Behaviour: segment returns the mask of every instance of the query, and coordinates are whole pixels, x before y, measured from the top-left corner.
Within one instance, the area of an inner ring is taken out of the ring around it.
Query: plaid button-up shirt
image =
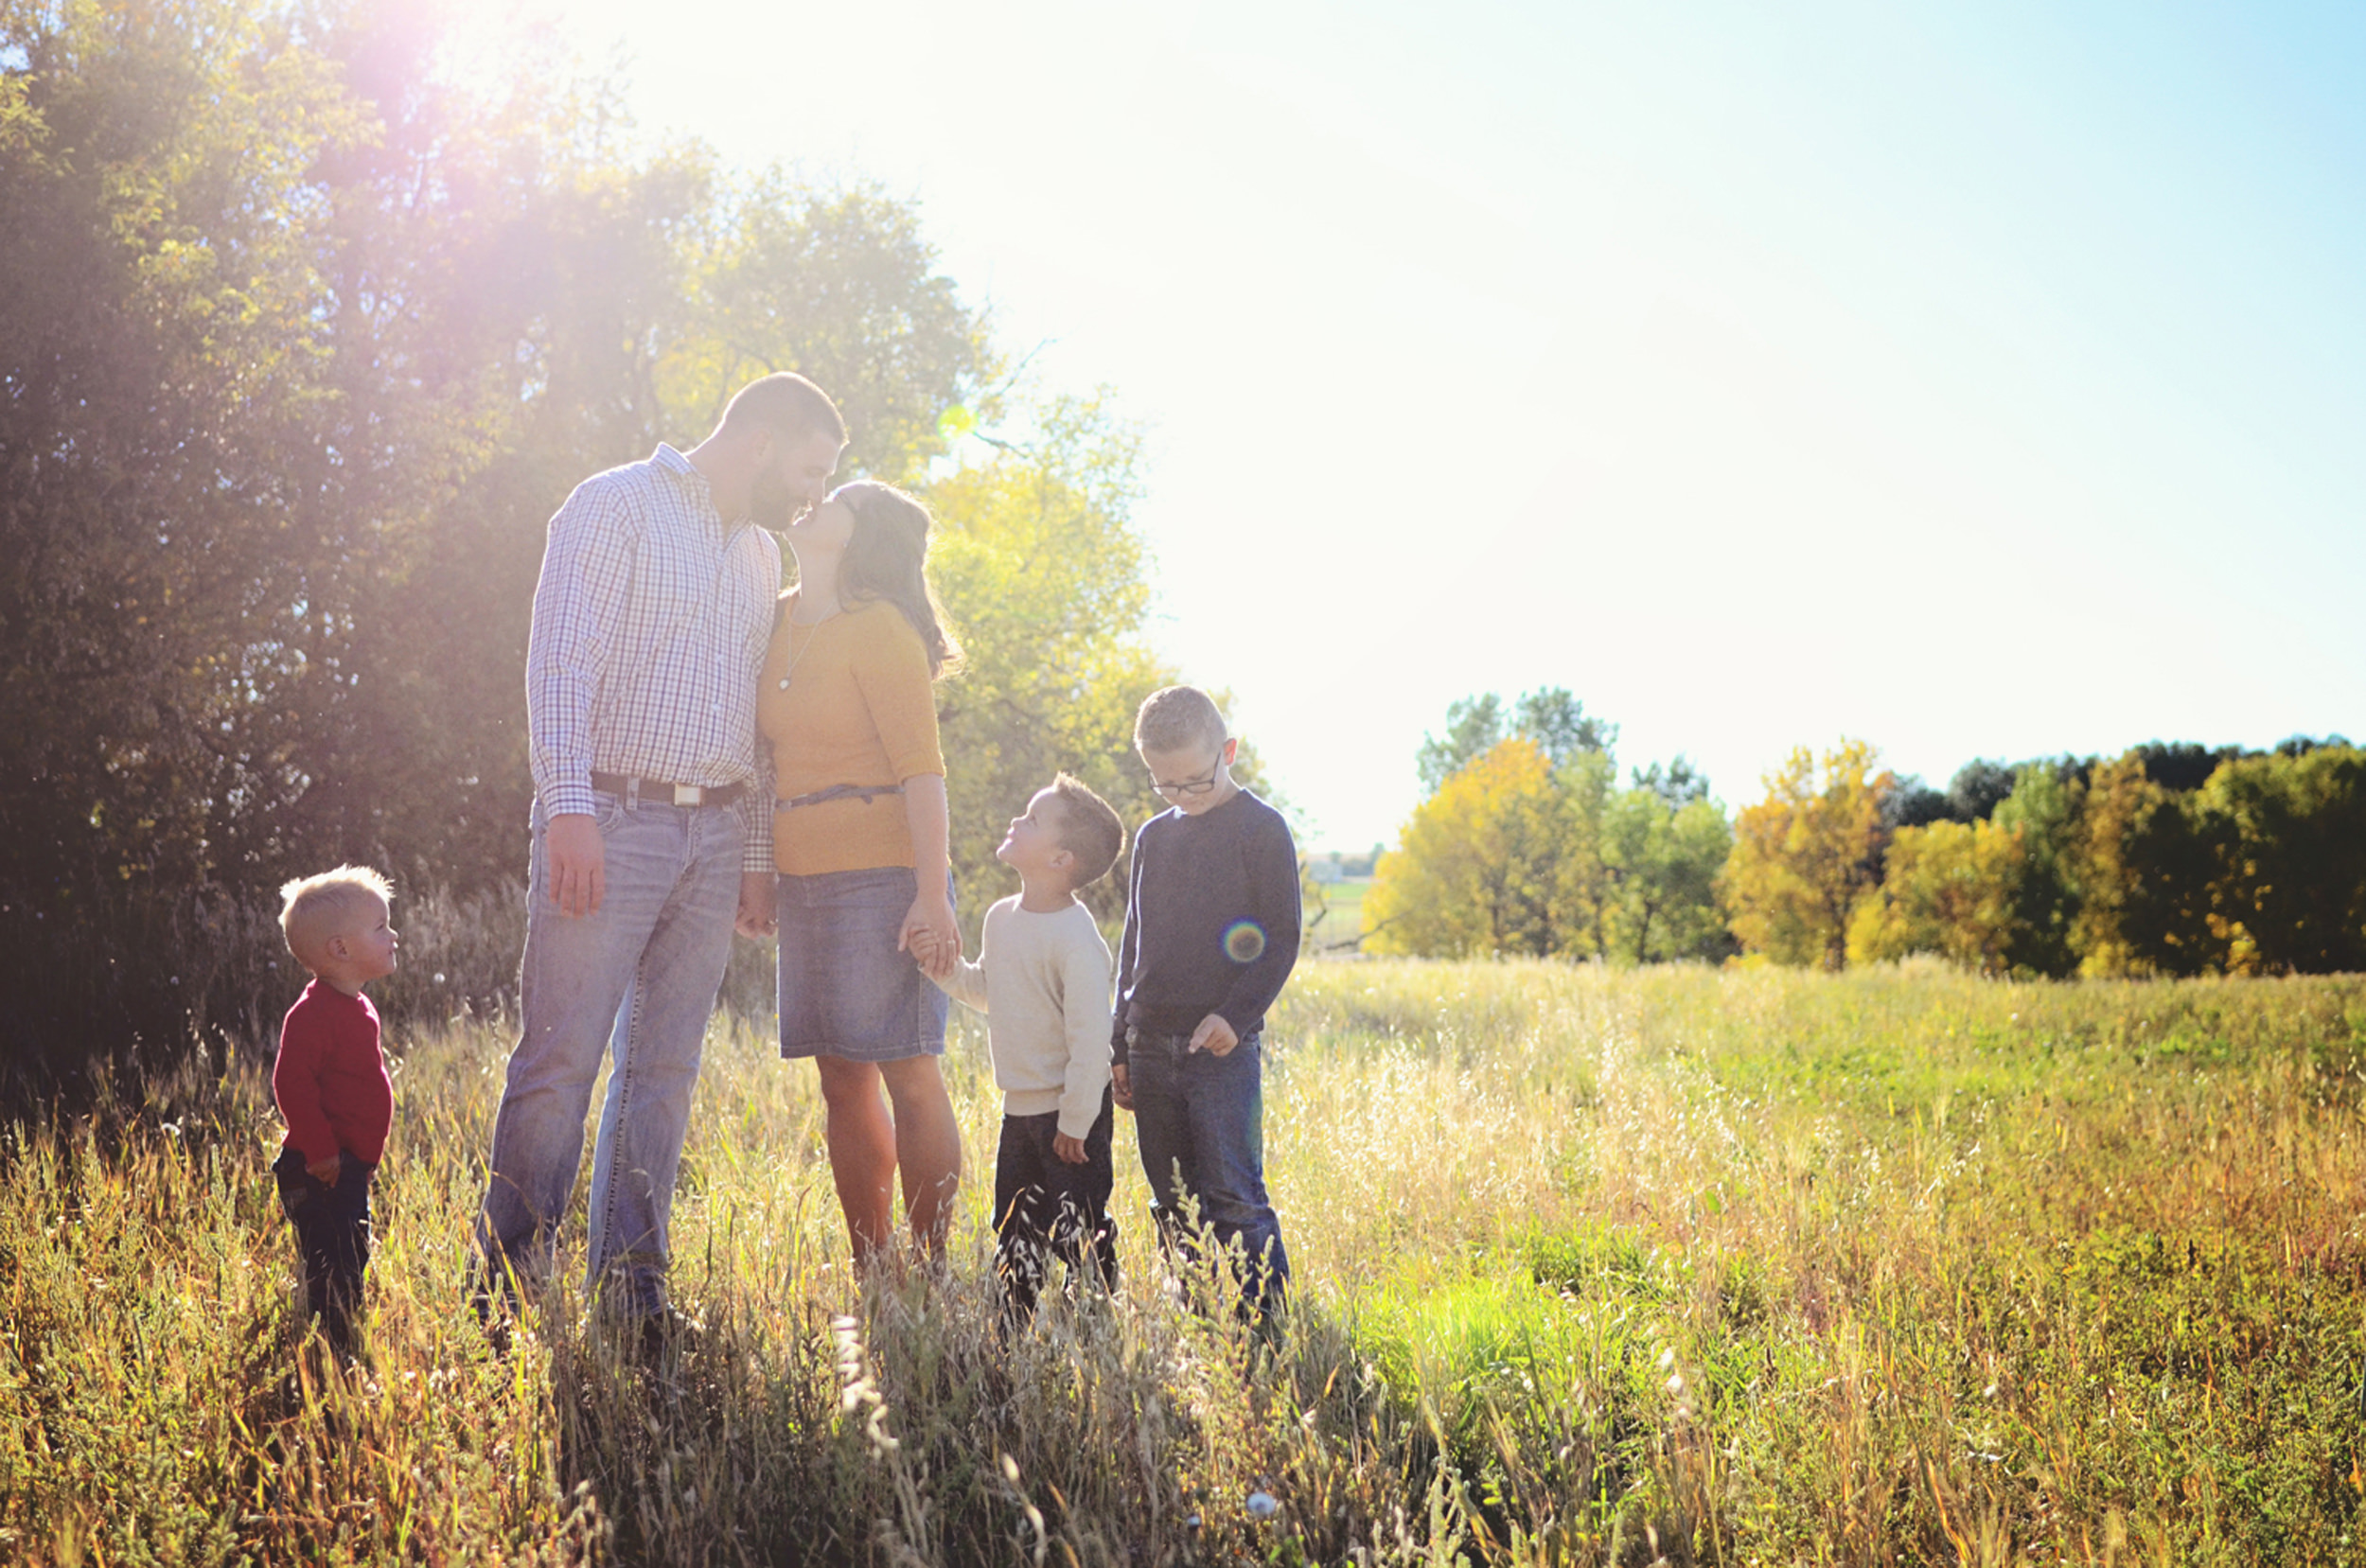
[[[552,520],[534,606],[527,665],[530,765],[545,814],[593,814],[592,770],[701,786],[748,785],[736,806],[746,827],[743,870],[772,872],[770,769],[755,730],[755,698],[781,584],[780,545],[765,529],[723,522],[703,475],[671,446],[661,445],[652,458],[596,475],[578,485]]]

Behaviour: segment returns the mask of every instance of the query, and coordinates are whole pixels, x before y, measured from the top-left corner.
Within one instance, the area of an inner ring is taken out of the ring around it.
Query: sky
[[[588,62],[615,66],[644,133],[703,138],[733,165],[876,183],[917,206],[945,270],[1054,392],[1104,385],[1149,434],[1148,492],[1136,516],[1154,554],[1155,643],[1193,681],[1220,687],[1315,848],[1391,842],[1419,797],[1414,756],[1457,697],[1562,686],[1619,728],[1624,766],[1686,754],[1737,806],[1794,747],[1869,739],[1892,767],[1943,784],[1968,759],[2113,752],[2152,738],[2266,746],[2293,733],[2366,735],[2366,7],[1429,4],[1010,0],[999,6],[556,0],[557,20]]]

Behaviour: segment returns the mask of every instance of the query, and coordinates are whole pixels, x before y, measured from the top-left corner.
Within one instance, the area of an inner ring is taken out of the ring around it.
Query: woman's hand
[[[907,912],[899,935],[898,949],[911,954],[924,971],[935,979],[945,979],[952,974],[962,955],[962,942],[949,899],[942,890],[932,892],[924,887]]]
[[[949,835],[949,816],[945,778],[936,774],[917,774],[902,778],[907,821],[913,847],[913,870],[919,891],[905,918],[899,936],[898,948],[911,955],[923,972],[940,982],[953,976],[962,952],[953,914],[946,856]]]

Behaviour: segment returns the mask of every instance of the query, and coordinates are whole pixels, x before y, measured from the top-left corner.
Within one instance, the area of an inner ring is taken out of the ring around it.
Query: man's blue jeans
[[[592,1091],[605,1054],[614,1058],[596,1140],[588,1221],[589,1278],[593,1287],[624,1288],[620,1311],[645,1314],[664,1310],[670,1206],[706,1029],[717,999],[737,909],[743,830],[730,807],[645,802],[628,810],[621,799],[602,793],[596,817],[605,851],[605,892],[597,913],[574,919],[560,913],[549,896],[546,825],[539,805],[535,808],[527,932],[521,976],[522,1034],[511,1056],[495,1128],[479,1244],[496,1278],[505,1265],[530,1280],[547,1275],[552,1241],[578,1176]]]
[[[1190,1037],[1136,1031],[1128,1035],[1128,1063],[1140,1155],[1161,1239],[1190,1250],[1194,1239],[1186,1228],[1183,1199],[1195,1199],[1200,1221],[1227,1251],[1237,1242],[1243,1255],[1245,1304],[1262,1310],[1279,1305],[1290,1271],[1277,1216],[1266,1194],[1262,1159],[1262,1045],[1253,1034],[1225,1056],[1185,1050]]]

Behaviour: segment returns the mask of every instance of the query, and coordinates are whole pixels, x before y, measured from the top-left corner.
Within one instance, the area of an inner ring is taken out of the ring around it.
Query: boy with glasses
[[[1118,970],[1112,1067],[1115,1102],[1131,1110],[1161,1240],[1191,1251],[1197,1241],[1185,1227],[1185,1199],[1192,1200],[1207,1233],[1234,1259],[1245,1317],[1267,1318],[1280,1306],[1290,1269],[1278,1221],[1264,1187],[1262,1144],[1262,1025],[1296,961],[1300,939],[1301,897],[1295,844],[1282,816],[1229,776],[1238,749],[1212,699],[1196,688],[1177,686],[1155,692],[1139,710],[1135,742],[1155,787],[1172,807],[1146,821],[1136,835]]]

